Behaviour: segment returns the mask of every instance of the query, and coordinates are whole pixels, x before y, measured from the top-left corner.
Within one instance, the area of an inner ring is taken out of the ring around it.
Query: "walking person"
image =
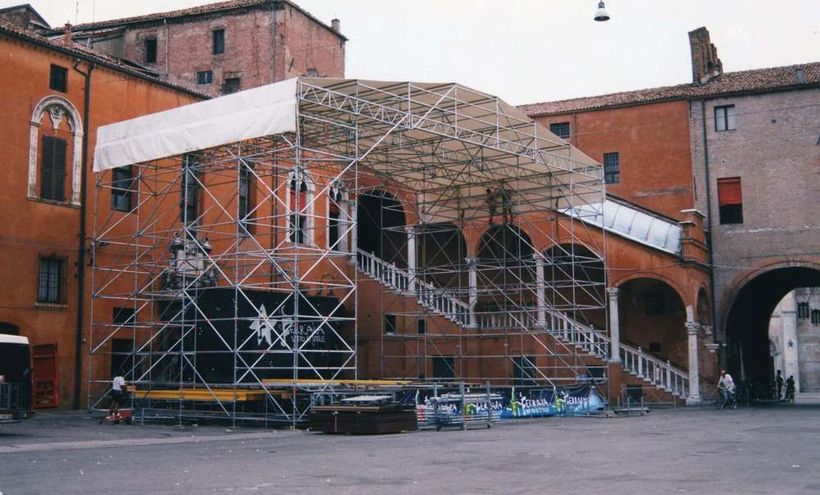
[[[786,388],[784,400],[788,402],[794,402],[795,396],[795,382],[792,374],[785,381]]]
[[[119,412],[119,407],[124,399],[124,391],[126,384],[124,377],[117,375],[112,380],[111,401],[109,409],[109,416],[113,416]]]
[[[776,389],[776,395],[775,399],[780,400],[782,396],[782,392],[784,381],[784,379],[781,373],[781,370],[777,370],[775,379]]]

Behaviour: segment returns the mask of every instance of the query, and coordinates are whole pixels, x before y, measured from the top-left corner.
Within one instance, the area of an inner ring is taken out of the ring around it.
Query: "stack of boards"
[[[392,401],[392,396],[358,396],[342,400],[341,402],[328,405],[315,406],[311,408],[309,424],[310,430],[326,433],[347,434],[380,434],[397,433],[405,431],[413,431],[417,429],[417,422],[415,409]]]

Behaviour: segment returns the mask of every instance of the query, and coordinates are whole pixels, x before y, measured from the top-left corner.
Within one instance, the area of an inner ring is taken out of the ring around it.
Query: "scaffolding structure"
[[[496,97],[460,85],[301,78],[272,85],[291,93],[272,113],[287,107],[295,119],[278,132],[226,134],[233,138],[198,147],[169,145],[174,154],[160,152],[99,167],[94,226],[92,317],[89,340],[89,404],[104,404],[111,375],[124,375],[147,410],[177,418],[214,417],[295,425],[305,420],[313,397],[334,391],[380,385],[367,379],[470,381],[500,385],[554,386],[574,382],[585,376],[602,376],[607,349],[602,234],[584,222],[584,214],[599,215],[605,199],[601,166]],[[188,121],[185,133],[209,131]],[[175,121],[180,108],[154,122]],[[359,347],[367,346],[368,361],[359,362]],[[234,95],[191,106],[216,105]]]

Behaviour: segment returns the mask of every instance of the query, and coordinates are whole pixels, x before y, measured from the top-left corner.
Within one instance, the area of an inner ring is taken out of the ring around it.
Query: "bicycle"
[[[718,399],[715,401],[716,409],[736,409],[738,405],[737,396],[736,390],[731,390],[728,394],[724,394],[722,387],[717,387],[718,395]]]

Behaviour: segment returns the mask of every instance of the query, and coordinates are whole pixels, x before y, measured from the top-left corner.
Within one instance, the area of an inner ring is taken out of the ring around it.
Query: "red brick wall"
[[[603,162],[603,153],[618,152],[620,159],[620,184],[607,184],[607,192],[676,219],[682,219],[681,210],[694,207],[693,181],[691,167],[688,103],[684,101],[673,101],[654,104],[537,118],[538,122],[548,128],[550,123],[569,122],[571,130],[570,143],[594,159]]]
[[[247,89],[294,77],[308,75],[312,68],[319,77],[344,77],[345,41],[331,30],[289,5],[284,5],[282,9],[274,11],[268,6],[224,12],[214,15],[172,19],[165,23],[140,24],[128,27],[123,36],[123,57],[145,64],[144,39],[157,38],[157,62],[149,65],[168,81],[189,86],[214,96],[220,94],[225,78],[241,78],[241,89]],[[225,49],[223,54],[212,54],[212,30],[225,29]],[[213,82],[209,84],[197,84],[197,72],[212,70]]]

